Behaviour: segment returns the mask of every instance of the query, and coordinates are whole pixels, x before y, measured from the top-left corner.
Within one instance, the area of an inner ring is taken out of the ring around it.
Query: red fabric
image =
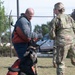
[[[18,61],[17,59],[11,67],[14,68],[18,68],[20,63],[20,62],[19,58]],[[9,72],[5,75],[18,75],[18,72],[14,72],[8,71]]]
[[[32,68],[32,69],[35,74],[35,69],[33,65]]]
[[[12,68],[18,68],[20,63],[20,59],[17,59],[12,66]]]
[[[17,27],[15,32],[14,30],[14,36],[12,40],[13,43],[16,43],[25,42],[25,43],[30,41],[30,38],[26,37],[25,35],[19,27]]]
[[[14,62],[14,64],[10,67],[14,68],[18,68],[20,63],[20,60],[19,59]],[[14,72],[8,71],[9,72],[5,75],[18,75],[18,72]],[[32,68],[32,69],[35,74],[35,69],[33,65]]]
[[[35,43],[38,39],[39,38],[37,38],[32,39],[34,40]]]
[[[18,75],[18,72],[12,72],[8,71],[7,75]]]

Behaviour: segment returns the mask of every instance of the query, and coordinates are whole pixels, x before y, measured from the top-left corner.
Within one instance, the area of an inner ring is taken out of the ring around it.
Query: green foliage
[[[34,32],[41,33],[42,33],[43,36],[48,33],[49,33],[49,30],[48,23],[46,24],[42,24],[40,27],[39,25],[35,25]]]
[[[4,32],[6,30],[8,26],[8,21],[6,16],[5,15],[5,10],[4,6],[1,5],[4,3],[0,2],[0,33]]]
[[[7,16],[5,14],[5,9],[3,5],[3,2],[0,0],[0,41],[1,43],[1,38],[2,34],[6,32],[6,31],[9,27],[9,20]]]
[[[41,29],[42,27],[42,34],[44,35],[48,33],[49,31],[48,26],[46,24],[42,24]]]
[[[5,43],[10,42],[10,32],[6,32],[3,36],[2,34],[1,40],[3,41],[0,42]]]
[[[34,33],[35,32],[39,33],[42,32],[41,26],[37,25],[35,25]]]
[[[0,56],[10,56],[10,51],[11,53],[10,49],[11,51],[10,45],[9,47],[5,46],[7,44],[2,45],[4,46],[0,46]],[[13,47],[12,51],[12,55],[15,56],[16,56],[16,53]]]

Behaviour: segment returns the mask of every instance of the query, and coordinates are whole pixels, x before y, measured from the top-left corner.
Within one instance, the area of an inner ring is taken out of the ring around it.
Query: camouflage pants
[[[56,63],[56,49],[54,47],[53,52],[53,63]]]
[[[72,51],[71,53],[71,49],[69,50],[68,51],[67,56],[65,56],[71,58],[69,57],[74,58],[75,58],[75,55]],[[56,63],[56,57],[57,53],[56,49],[53,49],[53,63]]]
[[[68,44],[70,45],[62,46],[57,46],[57,50],[56,48],[57,52],[56,59],[57,66],[56,71],[57,71],[57,75],[65,75],[65,60],[68,52],[70,49],[70,58],[74,57],[74,52],[75,54],[74,50],[75,52],[74,47],[74,45],[72,44]]]

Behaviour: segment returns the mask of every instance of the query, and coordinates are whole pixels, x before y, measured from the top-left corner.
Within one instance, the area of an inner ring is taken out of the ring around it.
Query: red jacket
[[[29,22],[25,16],[21,16],[17,21],[15,25],[14,32],[13,30],[12,37],[12,42],[15,43],[24,43],[22,42],[26,43],[30,41],[31,39],[31,25],[30,20]]]

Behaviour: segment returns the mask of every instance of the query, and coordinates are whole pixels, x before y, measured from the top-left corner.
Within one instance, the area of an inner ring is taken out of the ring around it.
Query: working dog
[[[37,50],[36,52],[36,47],[32,46],[29,46],[25,54],[24,53],[24,57],[20,60],[19,68],[11,68],[13,67],[8,68],[8,70],[14,72],[18,72],[18,75],[37,75],[37,52],[36,54]]]
[[[36,75],[37,73],[36,65],[37,63],[37,59],[36,48],[32,46],[29,46],[25,54],[24,53],[24,57],[25,58],[21,59],[20,67],[19,65],[20,71],[20,73],[24,73],[23,72],[28,75]]]

